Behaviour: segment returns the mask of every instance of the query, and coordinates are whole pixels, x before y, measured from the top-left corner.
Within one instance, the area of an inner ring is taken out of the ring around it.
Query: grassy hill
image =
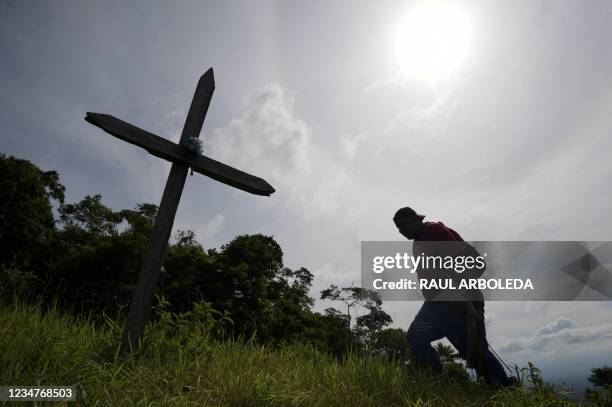
[[[452,374],[433,376],[423,371],[412,371],[396,363],[372,356],[349,355],[340,361],[308,345],[297,343],[274,347],[243,340],[216,341],[203,334],[196,326],[180,325],[181,321],[163,320],[148,327],[144,350],[126,359],[117,354],[121,328],[110,319],[101,327],[86,319],[77,319],[64,315],[53,309],[43,312],[41,307],[18,304],[0,307],[0,383],[4,385],[70,385],[78,388],[78,405],[328,405],[480,406],[484,405],[537,406],[578,405],[546,386],[528,389],[518,388],[495,390],[485,385],[454,378]]]

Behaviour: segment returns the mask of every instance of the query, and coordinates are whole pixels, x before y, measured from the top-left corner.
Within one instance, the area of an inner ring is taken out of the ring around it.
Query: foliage
[[[311,323],[310,327],[306,329],[305,334],[302,339],[317,346],[320,349],[324,349],[336,356],[341,356],[350,351],[354,351],[359,349],[359,344],[352,332],[347,325],[346,316],[333,308],[327,308],[323,314],[318,313],[314,313],[310,319]]]
[[[347,315],[348,327],[351,323],[351,308],[359,306],[368,309],[375,309],[381,305],[382,303],[380,296],[376,291],[365,289],[361,287],[346,287],[338,288],[335,284],[331,284],[330,287],[321,291],[321,299],[324,300],[340,301],[344,303],[347,309],[346,317]],[[363,321],[362,324],[363,327],[367,322]]]
[[[521,375],[521,382],[524,383],[529,382],[534,386],[539,388],[544,387],[545,383],[541,374],[541,370],[534,365],[532,361],[528,361],[528,365],[520,369]]]
[[[20,270],[27,273],[46,265],[45,258],[52,249],[49,244],[54,238],[55,224],[51,199],[60,204],[64,202],[64,186],[60,184],[57,172],[53,171],[43,171],[29,161],[7,156],[0,154],[0,214],[0,264],[5,270]]]
[[[261,235],[244,235],[236,237],[218,251],[213,249],[206,252],[195,240],[192,232],[179,232],[176,244],[170,247],[165,262],[165,269],[160,284],[160,292],[169,300],[175,312],[181,312],[190,308],[194,301],[205,300],[210,303],[213,308],[231,315],[234,322],[234,333],[250,336],[255,335],[258,339],[276,341],[291,341],[305,335],[311,335],[318,322],[310,309],[314,300],[308,296],[313,277],[312,273],[304,268],[293,270],[282,266],[282,251],[273,238]]]
[[[472,381],[465,365],[459,362],[460,354],[451,346],[442,342],[438,342],[434,348],[443,365],[442,375],[446,379],[453,382],[466,384],[465,383]]]
[[[0,296],[8,298],[25,298],[31,291],[34,286],[38,285],[38,279],[35,273],[31,271],[23,271],[17,268],[0,265]]]
[[[175,239],[176,243],[171,245],[168,249],[164,261],[164,267],[161,274],[158,292],[168,300],[170,310],[174,312],[183,312],[189,310],[195,302],[205,299],[211,302],[215,302],[215,296],[222,296],[221,286],[215,287],[208,288],[203,280],[203,276],[210,276],[215,274],[215,268],[211,258],[196,240],[193,231],[179,231]]]
[[[588,379],[588,381],[597,387],[603,387],[612,385],[612,367],[604,366],[600,367],[591,369],[591,374]]]
[[[347,308],[347,313],[344,315],[339,311],[332,308],[326,310],[327,315],[343,321],[347,329],[351,329],[351,309],[358,306],[369,311],[367,314],[357,317],[355,326],[353,330],[354,340],[357,345],[370,352],[385,352],[377,343],[377,336],[384,327],[392,323],[392,319],[386,312],[382,310],[382,301],[378,292],[358,287],[347,287],[339,288],[335,285],[331,283],[330,287],[321,291],[321,299],[325,299],[343,302]]]
[[[120,214],[113,211],[101,203],[101,195],[98,194],[94,196],[86,196],[80,203],[62,205],[60,209],[60,218],[65,228],[78,230],[80,229],[92,236],[108,236],[117,234],[116,226],[122,220]]]
[[[604,366],[591,369],[591,374],[587,380],[595,386],[597,387],[595,389],[587,388],[585,392],[585,399],[594,405],[599,406],[607,406],[612,404],[612,367]]]
[[[79,202],[64,204],[64,190],[55,171],[44,172],[30,162],[0,155],[0,168],[3,172],[0,193],[0,293],[7,303],[0,303],[0,382],[20,385],[70,383],[79,386],[84,404],[98,405],[121,404],[275,404],[440,405],[452,399],[465,406],[506,401],[519,405],[564,401],[545,384],[534,365],[524,372],[535,385],[530,389],[495,391],[466,379],[453,363],[448,363],[442,378],[410,368],[405,330],[387,327],[391,322],[377,293],[357,287],[338,288],[335,284],[321,292],[321,298],[344,302],[347,308],[346,314],[329,307],[323,314],[312,312],[313,300],[309,295],[314,275],[306,268],[291,269],[284,266],[282,249],[270,235],[240,235],[218,249],[205,250],[191,231],[179,231],[165,254],[152,321],[147,325],[143,348],[125,359],[118,356],[124,314],[144,256],[157,212],[155,204],[138,204],[132,209],[114,210],[103,203],[101,195],[86,196]],[[357,317],[351,330],[351,310],[360,306],[369,313]],[[53,216],[54,204],[60,219]]]
[[[449,345],[442,342],[438,342],[434,348],[436,352],[442,363],[451,363],[458,359],[460,355]]]
[[[357,318],[357,326],[366,329],[368,333],[372,334],[379,331],[388,325],[392,323],[392,319],[381,307],[382,301],[372,306],[365,307],[369,310],[369,313],[365,315],[362,315]]]
[[[233,321],[227,312],[222,313],[212,308],[210,302],[200,301],[193,304],[193,310],[177,314],[169,310],[170,304],[164,297],[156,296],[156,303],[153,307],[153,313],[157,316],[156,321],[148,325],[145,340],[144,349],[150,348],[150,343],[158,343],[163,344],[165,352],[173,354],[182,349],[188,352],[199,347],[207,338],[221,338],[229,328],[233,326]]]
[[[459,363],[451,361],[444,364],[443,367],[442,376],[446,379],[453,382],[466,385],[466,384],[471,382],[470,376],[466,370],[465,366]]]
[[[407,362],[409,359],[409,344],[407,338],[407,332],[400,328],[388,328],[380,330],[376,335],[374,343],[372,346],[372,352],[386,358],[400,361],[401,362]]]
[[[158,208],[151,204],[138,204],[132,209],[114,210],[103,203],[101,195],[86,196],[78,202],[64,204],[63,189],[56,172],[43,172],[30,162],[2,156],[1,163],[6,176],[3,180],[3,198],[0,217],[11,220],[1,232],[3,261],[0,265],[0,292],[6,297],[41,298],[47,305],[56,298],[58,308],[78,314],[91,314],[102,322],[101,314],[116,317],[126,310],[141,267]],[[305,268],[291,269],[284,266],[282,249],[272,237],[260,235],[241,235],[219,249],[204,250],[192,231],[179,231],[167,249],[163,262],[162,272],[156,291],[167,303],[167,313],[187,315],[202,304],[209,304],[210,308],[232,317],[233,325],[224,331],[225,336],[240,335],[277,343],[305,339],[340,356],[355,344],[349,330],[336,316],[314,313],[311,309],[314,301],[309,295],[314,275]],[[53,219],[51,199],[57,200],[58,220]],[[364,326],[373,326],[378,320],[363,320]]]
[[[75,308],[79,311],[117,315],[120,310],[126,308],[139,271],[147,245],[156,209],[153,205],[139,204],[133,210],[113,211],[102,203],[100,195],[87,196],[81,201],[75,204],[61,205],[60,214],[62,228],[57,233],[55,244],[59,253],[51,266],[46,270],[39,270],[42,279],[46,281],[47,291],[40,293],[49,301],[59,289],[69,294],[62,297],[59,305],[65,309]],[[117,230],[122,222],[128,226],[122,231]]]
[[[612,405],[612,386],[608,385],[607,386],[599,388],[594,389],[588,388],[585,391],[584,397],[585,401],[589,402],[589,405],[598,406],[604,407]]]
[[[119,356],[121,322],[107,318],[105,325],[99,326],[90,319],[71,317],[55,308],[45,311],[43,307],[15,303],[9,306],[0,305],[0,383],[19,385],[50,385],[60,383],[74,385],[78,392],[76,405],[262,405],[453,406],[574,406],[578,404],[546,388],[512,388],[497,390],[483,384],[458,381],[451,373],[446,376],[433,376],[426,371],[407,368],[404,364],[374,356],[349,353],[342,358],[334,358],[310,345],[296,342],[277,347],[241,339],[218,341],[205,334],[198,343],[191,342],[191,346],[175,346],[181,343],[189,343],[190,330],[173,330],[170,325],[156,322],[148,325],[143,350],[126,359]]]

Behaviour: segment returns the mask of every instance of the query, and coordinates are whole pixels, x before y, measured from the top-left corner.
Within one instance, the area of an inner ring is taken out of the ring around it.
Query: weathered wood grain
[[[252,175],[202,155],[194,156],[186,148],[119,119],[111,115],[87,112],[85,120],[114,136],[129,143],[140,147],[146,150],[151,154],[169,161],[191,166],[193,170],[223,183],[253,194],[268,196],[275,192],[274,188],[263,179]]]
[[[126,352],[138,347],[143,336],[148,319],[156,285],[159,279],[163,258],[171,232],[188,171],[188,166],[184,162],[184,158],[173,162],[159,207],[153,231],[149,243],[147,252],[138,278],[137,285],[131,300],[122,339],[122,350]],[[214,77],[212,67],[199,79],[185,123],[181,137],[181,146],[185,143],[189,137],[198,137],[202,127],[214,90]],[[143,144],[149,145],[148,150],[166,155],[166,151],[171,152],[170,156],[185,157],[186,150],[148,132],[143,134],[141,129],[116,119],[112,120],[118,135],[128,134],[131,139],[144,140]]]
[[[212,68],[210,68],[199,79],[189,111],[181,135],[180,144],[184,144],[189,137],[199,137],[203,123],[209,107],[215,87],[214,76]]]
[[[163,258],[172,229],[174,220],[185,182],[189,167],[178,163],[173,163],[166,184],[156,218],[154,227],[148,244],[148,248],[138,277],[137,284],[131,299],[125,326],[122,337],[122,352],[126,353],[139,347],[139,343],[144,334],[146,324],[148,320],[156,285],[159,279]]]
[[[276,190],[264,180],[199,154],[195,154],[184,146],[190,137],[199,137],[215,87],[212,67],[199,79],[189,111],[184,125],[179,144],[174,143],[107,114],[87,112],[85,120],[117,138],[145,149],[151,154],[172,162],[172,166],[165,187],[148,247],[130,305],[122,339],[122,351],[127,352],[138,347],[147,323],[156,285],[159,279],[163,258],[172,229],[174,220],[189,168],[197,172],[234,187],[254,194],[270,196]]]
[[[87,112],[85,120],[117,138],[145,149],[152,155],[165,159],[172,162],[184,162],[186,165],[185,158],[181,153],[180,148],[177,144],[121,120],[111,115],[97,113]]]

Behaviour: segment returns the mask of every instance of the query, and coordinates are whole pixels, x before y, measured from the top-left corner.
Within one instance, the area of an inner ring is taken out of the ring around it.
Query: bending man
[[[468,367],[475,368],[478,375],[490,383],[499,386],[509,385],[510,381],[498,359],[490,351],[486,337],[484,318],[484,302],[479,291],[469,291],[470,300],[454,301],[441,300],[448,296],[438,290],[422,290],[425,301],[410,326],[408,333],[408,341],[411,349],[412,359],[417,365],[430,366],[436,374],[442,372],[442,364],[430,342],[446,337],[468,363]],[[407,206],[398,210],[393,219],[400,233],[409,240],[414,240],[413,255],[439,255],[441,250],[453,252],[447,254],[456,256],[474,249],[463,241],[460,235],[440,222],[423,222],[423,217]],[[433,278],[435,273],[427,273],[422,270],[417,270],[418,278]],[[433,242],[448,242],[437,245]]]

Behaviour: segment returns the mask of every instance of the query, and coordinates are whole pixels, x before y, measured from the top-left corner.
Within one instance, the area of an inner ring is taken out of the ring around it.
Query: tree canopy
[[[58,172],[52,171],[43,171],[29,161],[7,156],[0,154],[0,212],[0,264],[7,268],[19,268],[23,270],[31,270],[39,265],[35,262],[41,259],[54,231],[55,222],[52,209],[52,200],[59,204],[64,203],[64,187],[59,182]]]
[[[157,211],[157,205],[141,203],[130,209],[114,210],[104,204],[101,195],[86,196],[78,202],[64,203],[64,188],[56,171],[43,171],[29,161],[0,155],[0,168],[3,174],[0,184],[0,219],[4,227],[0,230],[0,294],[7,297],[20,293],[50,303],[55,303],[65,311],[119,317],[127,308],[147,246]],[[382,302],[377,293],[356,287],[339,288],[333,285],[321,293],[323,298],[342,301],[348,306],[346,315],[332,308],[322,314],[312,311],[314,299],[309,295],[314,276],[308,269],[301,267],[294,270],[283,265],[283,251],[273,237],[259,234],[238,236],[218,249],[204,249],[190,230],[177,232],[167,249],[156,293],[164,312],[191,315],[204,307],[232,320],[232,331],[223,334],[244,336],[272,342],[308,341],[339,355],[351,348],[369,347],[387,355],[400,355],[401,331],[387,331],[377,340],[377,336],[392,320],[381,308]],[[351,328],[350,309],[358,305],[369,312],[356,318],[355,328]]]
[[[612,386],[612,367],[606,366],[591,369],[591,374],[588,379],[588,381],[597,387],[601,387]]]

